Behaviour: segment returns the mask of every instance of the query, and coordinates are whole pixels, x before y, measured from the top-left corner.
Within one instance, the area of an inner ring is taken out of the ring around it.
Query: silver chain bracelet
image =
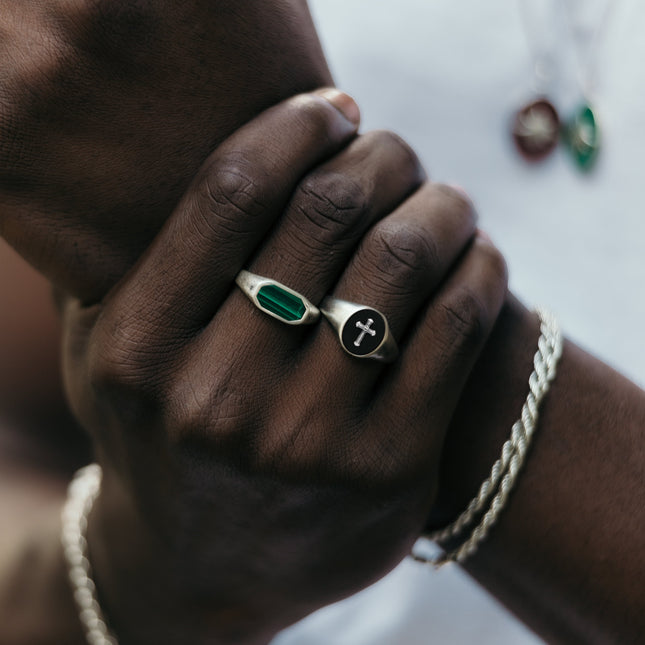
[[[91,464],[78,471],[69,486],[67,499],[62,511],[62,524],[61,539],[67,564],[74,599],[78,609],[80,619],[89,645],[118,645],[117,638],[110,633],[96,596],[96,588],[92,578],[91,566],[88,557],[88,549],[86,537],[88,515],[100,490],[102,475],[101,467],[97,464]]]
[[[537,351],[534,357],[534,369],[529,378],[529,392],[522,408],[521,415],[512,427],[510,438],[504,443],[500,458],[494,463],[489,476],[481,485],[477,494],[462,513],[449,526],[424,536],[441,547],[451,540],[460,536],[470,527],[470,533],[455,550],[447,550],[435,557],[428,557],[419,553],[416,547],[411,556],[417,561],[439,567],[451,561],[462,562],[475,553],[498,519],[506,504],[527,456],[529,447],[537,426],[540,404],[556,375],[557,365],[562,353],[563,340],[557,320],[551,313],[543,309],[536,309],[541,325]],[[488,504],[488,509],[473,528],[475,520]]]

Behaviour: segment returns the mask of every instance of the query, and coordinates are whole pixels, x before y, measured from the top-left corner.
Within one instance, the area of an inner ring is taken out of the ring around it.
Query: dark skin
[[[105,480],[90,529],[94,565],[116,629],[128,643],[154,642],[163,627],[164,642],[266,643],[279,630],[319,607],[352,593],[382,576],[403,558],[423,526],[435,496],[437,465],[444,434],[462,387],[502,305],[506,289],[505,264],[490,242],[475,236],[475,217],[467,201],[451,188],[425,183],[416,157],[392,134],[372,133],[351,141],[356,128],[321,96],[301,95],[269,110],[230,137],[211,156],[165,226],[130,273],[95,307],[69,301],[64,313],[64,373],[72,407],[85,426],[92,429]],[[293,329],[259,315],[239,290],[230,290],[235,276],[243,267],[289,284],[318,303],[327,292],[354,302],[362,297],[384,312],[403,350],[395,366],[353,360],[342,352],[329,325]],[[122,573],[136,571],[139,584],[124,589]],[[322,159],[339,146],[342,151],[311,170]],[[150,616],[133,624],[131,615]]]
[[[185,478],[153,477],[168,465],[161,458],[134,483],[128,461],[141,453],[136,438],[154,435],[146,406],[172,394],[172,401],[185,401],[186,384],[194,391],[195,378],[213,384],[214,375],[197,359],[206,355],[194,331],[219,318],[224,328],[246,330],[233,347],[246,348],[260,327],[268,324],[237,294],[225,299],[223,284],[250,258],[258,271],[279,277],[286,270],[249,243],[254,226],[237,231],[247,250],[230,257],[224,274],[198,257],[218,257],[181,236],[160,236],[135,269],[115,287],[169,215],[210,150],[258,110],[296,92],[329,82],[325,65],[302,3],[276,3],[268,16],[261,3],[249,3],[234,44],[223,38],[228,31],[210,3],[141,4],[139,18],[157,26],[148,40],[132,35],[141,33],[141,23],[110,10],[108,2],[49,10],[67,18],[56,21],[57,43],[71,44],[72,58],[62,56],[55,75],[33,48],[15,50],[26,34],[1,41],[13,53],[10,83],[3,85],[3,134],[10,133],[10,154],[2,157],[2,234],[67,293],[66,334],[68,343],[66,371],[71,402],[98,442],[100,458],[106,469],[106,488],[89,529],[95,565],[107,608],[124,642],[266,642],[271,633],[314,607],[350,592],[385,573],[406,551],[435,500],[436,461],[463,382],[494,318],[496,293],[470,322],[481,330],[462,357],[452,356],[456,375],[444,408],[432,403],[441,384],[418,377],[450,373],[446,366],[438,370],[425,347],[383,374],[392,389],[390,414],[415,408],[424,421],[405,418],[406,448],[385,469],[359,467],[360,462],[322,459],[316,446],[283,454],[285,418],[268,425],[262,450],[249,452],[248,439],[229,420],[240,419],[233,406],[220,420],[177,414],[177,402],[159,419],[171,440],[172,454],[181,454],[184,472],[209,474],[196,488],[203,500],[221,499],[221,485],[229,481],[228,496],[270,473],[296,493],[306,481],[308,509],[317,520],[310,535],[314,545],[329,545],[326,524],[365,550],[365,529],[378,527],[371,558],[363,563],[338,561],[338,552],[330,549],[322,578],[305,569],[312,564],[308,547],[280,569],[288,576],[268,579],[248,565],[248,552],[256,553],[255,532],[229,533],[235,522],[207,526],[212,553],[204,545],[189,551],[197,556],[180,575],[168,553],[177,553],[177,544],[198,546],[204,520],[182,524],[189,529],[178,537],[173,507],[158,508],[159,480],[174,501],[186,493]],[[468,567],[485,584],[551,643],[638,643],[643,630],[643,392],[570,344],[566,347],[556,385],[544,405],[544,420],[520,484],[496,530]],[[433,514],[444,520],[460,511],[497,455],[522,404],[538,329],[534,318],[510,296],[454,413],[442,461],[438,499]],[[418,282],[399,306],[391,307],[400,282],[368,292],[399,327],[397,333],[405,348],[417,328],[405,316],[417,312],[429,321],[444,295],[470,283],[476,294],[500,283],[499,259],[485,239],[472,243],[473,225],[464,202],[445,189],[421,186],[417,169],[387,187],[358,220],[365,226],[385,222],[393,212],[445,258],[434,265],[437,285],[430,293]],[[63,486],[30,485],[23,473],[6,473],[39,512],[23,512],[24,520],[3,538],[17,541],[35,522],[50,526],[37,540],[38,559],[23,559],[24,546],[3,550],[2,642],[82,642],[56,546],[56,517]],[[297,600],[287,594],[260,594],[256,605],[241,593],[233,609],[224,602],[214,611],[212,597],[230,601],[208,575],[205,582],[192,586],[207,561],[213,572],[222,571],[216,544],[228,540],[240,549],[227,583],[238,578],[242,591],[245,571],[259,588],[291,590],[296,575]],[[334,270],[339,293],[358,298],[350,289],[374,272],[365,258],[377,257],[376,269],[402,277],[400,252],[397,263],[368,251],[379,237],[365,235],[362,228],[355,245]],[[191,258],[199,250],[191,268],[163,286],[175,286],[178,299],[156,302],[155,280],[164,258]],[[372,140],[378,158],[360,166],[359,177],[371,184],[389,163],[398,168],[412,167],[401,163],[401,145]],[[344,175],[356,166],[342,149],[355,152],[351,131],[338,138],[316,135],[317,145],[306,147],[323,157],[337,159]],[[272,221],[262,223],[273,232],[266,243],[284,249],[285,257],[300,258],[297,244],[303,242],[286,228],[290,217],[270,208]],[[269,512],[271,535],[263,535],[262,545],[295,546],[284,541],[274,528],[285,524],[279,506],[245,507],[246,516],[261,520]],[[216,282],[208,312],[201,303],[179,299],[200,270],[204,279]],[[106,331],[127,330],[120,337],[152,351],[137,353],[137,364],[114,361],[119,346],[105,341]],[[319,409],[318,394],[300,398],[286,426],[321,434],[315,423],[293,424],[293,419],[309,419],[306,409]],[[375,366],[361,367],[349,386],[332,381],[334,389],[354,401],[359,390],[372,382]],[[324,426],[373,428],[377,420],[391,431],[391,417],[369,416],[369,410]],[[260,328],[273,339],[270,356],[277,360],[296,337],[274,326]],[[115,27],[99,51],[81,45],[98,24]],[[312,345],[316,357],[330,356],[337,347],[322,325]],[[405,382],[406,365],[427,396],[394,395],[397,384]],[[54,29],[33,4],[27,8],[39,16],[19,22],[40,35]],[[164,361],[170,347],[174,360],[184,368],[180,382],[164,376]],[[167,314],[181,315],[174,326],[155,324],[154,316],[144,315],[170,303]],[[204,444],[203,428],[225,421],[222,439]],[[421,195],[433,226],[418,218],[409,194]],[[338,518],[324,494],[340,495],[350,517]],[[176,611],[163,612],[164,621],[145,598],[165,597]],[[59,79],[76,79],[87,93],[61,93]],[[217,65],[202,64],[227,57],[239,66],[229,78]],[[471,283],[482,272],[467,269],[480,256],[490,269],[482,283]],[[39,95],[25,91],[34,66],[40,70]],[[143,312],[143,329],[122,327],[134,310]],[[175,210],[166,231],[189,212],[192,199]],[[419,273],[427,273],[430,253],[414,253]],[[354,364],[324,365],[330,375],[358,369]],[[291,196],[297,187],[288,177],[271,175]],[[450,249],[447,234],[456,223],[461,227],[456,247]],[[344,455],[379,443],[364,436]],[[124,73],[117,53],[127,51],[133,76]],[[22,611],[15,612],[15,581],[21,581]],[[300,166],[303,177],[324,160],[317,157]],[[199,21],[178,22],[177,11],[194,12]],[[174,24],[172,41],[163,41],[165,19]],[[92,150],[112,144],[98,165]],[[194,39],[194,24],[203,25],[208,37]],[[315,253],[309,271],[316,276],[322,261]],[[90,373],[98,387],[90,396],[85,391]],[[197,79],[186,70],[199,69],[214,76]],[[142,376],[162,368],[162,377],[153,381]],[[252,139],[266,143],[267,131],[260,129]],[[428,414],[438,420],[428,438]],[[16,505],[14,494],[6,497],[3,509]],[[262,55],[266,43],[274,42],[269,59]],[[13,5],[0,16],[11,24]],[[226,107],[216,100],[226,86]],[[330,229],[340,240],[348,236],[339,229]],[[240,427],[257,427],[245,418]],[[192,254],[179,253],[184,242]],[[261,61],[261,73],[249,61]],[[236,323],[237,312],[244,311],[243,321]],[[177,441],[177,429],[188,441]],[[155,91],[152,107],[145,101]]]
[[[243,4],[227,1],[155,2],[151,0],[123,3],[107,0],[42,2],[1,0],[2,34],[0,45],[3,78],[0,99],[0,209],[0,234],[58,287],[89,302],[99,301],[140,255],[172,211],[206,157],[227,136],[259,112],[289,96],[332,83],[304,1],[285,0],[268,3],[255,0]]]

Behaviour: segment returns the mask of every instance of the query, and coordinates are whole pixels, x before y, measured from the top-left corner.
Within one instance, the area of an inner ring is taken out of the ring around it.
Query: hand
[[[142,253],[175,206],[206,157],[227,136],[264,109],[287,97],[331,82],[305,3],[300,0],[229,0],[180,0],[125,2],[110,0],[51,0],[47,2],[0,0],[0,235],[59,287],[90,302],[97,302]]]
[[[90,523],[89,538],[92,559],[108,616],[125,643],[170,642],[266,642],[272,634],[320,606],[354,592],[385,574],[407,554],[433,503],[443,437],[463,385],[501,307],[507,289],[504,262],[492,244],[477,234],[471,204],[454,189],[426,182],[417,158],[395,135],[379,132],[352,139],[356,127],[320,96],[303,95],[272,108],[234,134],[208,160],[171,218],[137,265],[101,303],[85,308],[77,301],[68,302],[65,312],[65,376],[72,407],[94,438],[105,482]],[[325,320],[311,327],[288,327],[258,311],[233,284],[242,267],[283,282],[318,304],[327,293],[377,308],[387,316],[402,353],[391,366],[347,356]],[[330,96],[339,106],[352,109],[345,95]]]

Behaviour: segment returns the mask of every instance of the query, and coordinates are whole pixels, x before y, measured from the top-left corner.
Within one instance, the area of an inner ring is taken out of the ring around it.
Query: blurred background
[[[645,144],[645,4],[635,0],[309,0],[337,85],[355,96],[363,111],[363,129],[385,128],[397,131],[416,149],[433,179],[462,186],[472,197],[484,227],[504,253],[509,263],[512,289],[529,305],[545,304],[557,314],[567,335],[644,387],[645,383],[645,343],[641,337],[645,315],[643,242],[645,238],[643,153]],[[276,639],[275,645],[534,645],[542,643],[455,566],[436,571],[407,560],[381,582],[347,600],[317,612]],[[25,329],[24,320],[55,320],[47,284],[0,242],[0,289],[6,309],[0,313],[0,332],[6,338],[24,339],[3,348],[0,365],[25,365],[25,370],[0,370],[0,408],[11,426],[12,416],[31,419],[34,428],[48,428],[47,388],[59,367],[53,341]],[[584,175],[561,145],[540,165],[525,163],[514,147],[510,131],[514,113],[534,97],[536,54],[548,56],[552,71],[545,89],[563,116],[571,113],[582,99],[580,75],[595,79],[595,105],[601,118],[602,148],[595,169]],[[26,503],[2,486],[2,476],[23,446],[4,444],[0,446],[0,494],[12,498],[17,513]],[[19,302],[25,289],[42,292],[42,307],[19,320],[11,318],[12,302]],[[38,374],[27,368],[34,363],[41,366]]]
[[[642,335],[645,306],[643,155],[645,148],[645,43],[645,6],[634,0],[536,0],[487,0],[309,0],[338,87],[354,95],[363,111],[363,129],[385,128],[397,131],[416,149],[433,179],[463,186],[471,196],[481,217],[480,226],[488,231],[509,262],[512,288],[529,306],[544,304],[556,312],[567,335],[641,385],[645,384],[645,345]],[[529,632],[455,566],[438,571],[407,561],[381,582],[353,598],[318,612],[277,640],[276,645],[425,645],[433,643],[456,645],[536,645],[543,642]],[[594,105],[601,118],[602,147],[595,167],[588,175],[581,172],[562,146],[538,166],[524,161],[515,149],[510,132],[515,111],[534,98],[536,57],[547,54],[554,67],[546,89],[563,116],[569,114],[582,100],[581,76],[591,77],[596,84]]]

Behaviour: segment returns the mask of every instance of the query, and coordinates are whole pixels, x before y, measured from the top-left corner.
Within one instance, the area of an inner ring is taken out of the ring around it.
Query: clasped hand
[[[96,305],[69,299],[64,306],[66,386],[73,409],[93,437],[104,474],[103,491],[90,518],[89,545],[107,615],[125,642],[146,642],[163,634],[166,642],[265,642],[277,631],[320,606],[354,592],[382,576],[404,557],[422,528],[434,500],[442,441],[464,384],[502,306],[506,290],[505,262],[489,241],[478,234],[472,204],[457,190],[427,181],[416,156],[396,135],[380,131],[357,137],[356,110],[345,95],[325,92],[298,96],[270,109],[232,135],[210,156],[167,223],[133,269]],[[234,286],[235,275],[244,268],[287,284],[317,305],[327,294],[376,308],[385,313],[402,352],[392,365],[348,357],[324,319],[312,326],[287,326],[263,314]]]

